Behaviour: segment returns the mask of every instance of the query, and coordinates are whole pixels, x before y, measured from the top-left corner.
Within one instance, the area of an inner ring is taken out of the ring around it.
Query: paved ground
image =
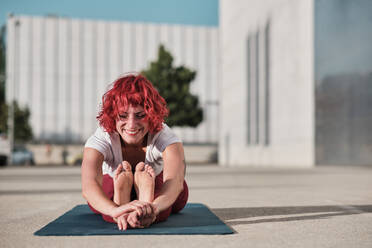
[[[157,236],[100,236],[78,237],[36,237],[33,233],[77,204],[85,203],[80,193],[80,168],[62,167],[43,168],[15,167],[0,169],[0,247],[120,247],[202,247],[349,247],[372,247],[372,167],[319,167],[312,169],[225,168],[209,165],[210,166],[188,166],[187,178],[190,188],[190,202],[200,202],[206,204],[223,220],[237,232],[231,235]]]

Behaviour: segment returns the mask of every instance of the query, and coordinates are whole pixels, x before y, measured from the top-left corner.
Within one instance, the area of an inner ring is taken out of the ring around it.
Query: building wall
[[[220,110],[219,164],[229,166],[241,165],[306,166],[312,166],[314,162],[314,127],[313,42],[313,1],[309,0],[298,1],[294,0],[237,0],[233,2],[226,0],[220,0],[220,39],[221,45],[220,59],[221,63]]]
[[[174,57],[174,64],[179,65],[183,64],[197,71],[197,76],[191,86],[192,93],[197,95],[204,110],[204,121],[196,128],[175,128],[176,133],[187,143],[217,143],[218,137],[218,87],[219,83],[218,70],[218,29],[211,27],[100,21],[50,17],[20,16],[13,16],[8,19],[7,28],[7,71],[6,94],[8,103],[13,97],[23,106],[28,106],[31,111],[31,124],[37,141],[81,143],[94,132],[97,125],[95,117],[97,115],[101,98],[107,87],[111,83],[120,75],[127,72],[138,72],[148,67],[150,62],[156,59],[159,44],[164,44]]]
[[[372,125],[372,40],[372,2],[368,0],[345,1],[341,0],[315,0],[315,35],[314,39],[315,51],[316,112],[316,164],[335,164],[370,165],[372,161],[372,134],[370,130]]]

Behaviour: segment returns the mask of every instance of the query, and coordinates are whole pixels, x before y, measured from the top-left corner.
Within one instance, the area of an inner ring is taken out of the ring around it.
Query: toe
[[[116,169],[114,174],[116,175],[120,174],[123,169],[123,165],[121,164],[120,163]]]
[[[153,168],[151,167],[153,166],[147,165],[146,164],[146,168],[145,168],[147,172],[148,173],[153,177],[155,177],[155,172]]]
[[[130,162],[124,161],[122,162],[123,168],[125,171],[131,171],[132,169],[130,164],[128,163]]]
[[[145,166],[146,165],[142,162],[139,162],[136,166],[135,170],[138,171],[143,171]]]

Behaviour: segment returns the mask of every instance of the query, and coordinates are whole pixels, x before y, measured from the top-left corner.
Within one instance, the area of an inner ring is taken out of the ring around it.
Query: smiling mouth
[[[142,129],[143,128],[139,129],[131,130],[124,129],[125,133],[126,133],[133,136],[140,132]]]

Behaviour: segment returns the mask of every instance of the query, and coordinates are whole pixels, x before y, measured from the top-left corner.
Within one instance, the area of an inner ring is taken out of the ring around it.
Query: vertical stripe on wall
[[[185,55],[186,51],[185,42],[185,34],[186,30],[187,29],[183,28],[182,29],[180,32],[180,60],[183,65],[184,65],[186,61],[186,57]]]
[[[27,102],[30,110],[32,109],[33,105],[33,69],[34,71],[33,54],[33,18],[30,18],[29,33],[29,35],[28,40],[29,38],[28,47],[29,54],[28,61],[29,59],[28,64],[29,68],[28,73],[28,82],[29,86],[28,89],[29,89]]]
[[[247,135],[246,137],[248,146],[250,143],[251,145],[251,110],[250,112],[251,104],[251,36],[248,36],[247,41],[247,47],[246,45],[247,52],[246,56],[247,62],[247,88],[246,93],[247,97],[246,102],[246,110],[247,108],[246,117],[246,125]]]
[[[131,54],[130,55],[130,64],[129,69],[132,73],[135,69],[136,65],[136,31],[136,25],[134,24],[132,25],[131,25],[130,50]]]
[[[250,93],[250,128],[251,144],[256,144],[256,135],[257,137],[256,128],[256,93],[255,95],[256,87],[256,66],[257,68],[256,59],[255,59],[257,55],[256,45],[256,41],[254,33],[253,35],[252,33],[250,45],[251,46],[250,55],[250,65],[251,71],[250,69],[251,74]]]
[[[264,144],[267,145],[270,143],[270,91],[270,22],[268,22],[265,27],[265,137]]]
[[[185,65],[187,60],[186,57],[186,35],[187,29],[185,28],[182,29],[180,33],[180,51],[181,63]],[[185,129],[182,129],[180,132],[182,137],[186,137],[187,135],[187,133]],[[191,50],[190,52],[192,52]]]
[[[160,32],[161,28],[160,30],[160,25],[156,25],[155,27],[156,31],[155,33],[156,37],[155,37],[156,39],[155,40],[158,45],[156,48],[156,59],[158,54],[158,49],[160,45]]]
[[[141,70],[145,69],[146,66],[147,68],[147,59],[149,56],[148,51],[148,47],[147,45],[149,41],[148,40],[148,26],[149,25],[145,24],[143,26],[143,41],[142,45],[143,45],[142,51],[143,49],[142,56],[142,60],[144,64],[144,68],[141,68]]]
[[[94,22],[92,25],[92,64],[91,62],[92,70],[92,79],[91,86],[94,90],[95,94],[92,94],[90,100],[92,106],[96,106],[97,104],[98,93],[97,90],[97,79],[98,75],[97,71],[98,67],[97,52],[98,52],[97,41],[98,36],[97,33],[97,22]],[[98,109],[94,109],[94,112],[98,111],[96,110]]]
[[[66,41],[66,94],[66,118],[65,125],[66,123],[65,132],[65,141],[66,143],[71,141],[71,125],[70,127],[71,121],[71,105],[72,85],[72,74],[71,76],[72,70],[72,38],[72,25],[71,20],[67,20]]]
[[[260,138],[260,111],[260,106],[259,102],[260,98],[260,90],[259,92],[260,86],[260,74],[259,76],[260,68],[260,55],[259,50],[260,52],[260,47],[259,40],[260,42],[259,35],[259,31],[257,31],[255,37],[255,46],[256,44],[255,50],[256,48],[255,65],[256,63],[255,72],[256,77],[255,80],[255,108],[256,106],[255,113],[255,126],[256,138],[254,142],[255,144],[259,144]]]
[[[194,67],[197,71],[199,70],[200,66],[199,55],[199,31],[200,30],[196,29],[192,31],[193,35],[193,50],[194,48],[193,55],[194,53],[193,60]],[[192,136],[193,138],[193,140],[198,140],[198,136],[196,131],[194,131]],[[205,109],[204,105],[205,104],[200,101],[200,96],[199,98],[199,102],[202,108]],[[196,76],[196,80],[198,80],[200,77],[200,73],[198,76],[198,72],[197,72]]]
[[[85,72],[84,67],[85,69],[84,56],[85,52],[84,39],[85,30],[84,25],[84,21],[80,21],[79,24],[79,80],[78,84],[79,86],[79,91],[80,95],[79,100],[79,133],[81,136],[84,132],[85,123],[84,120],[86,119],[86,115],[84,109],[84,104],[85,100],[84,95],[85,97],[84,90],[84,78],[85,80],[84,74]]]
[[[105,43],[103,50],[104,48],[104,62],[105,60],[104,67],[104,82],[102,83],[107,84],[110,80],[110,66],[111,68],[110,59],[110,48],[111,44],[110,35],[110,26],[108,22],[106,22],[104,26],[104,45]]]
[[[206,33],[205,50],[205,75],[206,73],[205,87],[206,97],[205,95],[206,103],[204,111],[205,111],[206,129],[205,127],[206,136],[205,140],[202,142],[206,142],[211,139],[211,121],[212,119],[210,113],[211,115],[211,109],[213,108],[213,104],[211,94],[211,70],[209,64],[211,64],[210,57],[211,59],[211,46],[209,45],[211,42],[211,31],[207,29]]]
[[[270,55],[269,47],[270,43],[270,33],[269,22],[264,27],[262,31],[258,30],[252,34],[248,34],[247,43],[247,98],[246,102],[247,106],[247,135],[246,140],[248,145],[262,145],[267,146],[269,143],[269,131],[270,125],[269,121],[270,115],[269,117],[270,108],[269,110],[270,98],[270,69],[269,65]]]
[[[58,89],[59,85],[59,19],[55,17],[54,22],[54,47],[53,51],[54,55],[53,60],[53,72],[54,85],[54,89]],[[60,115],[59,110],[59,93],[61,93],[57,90],[54,90],[54,95],[53,93],[54,99],[54,114],[53,112],[54,117],[53,119],[54,125],[53,125],[57,130],[61,130],[57,127],[61,124],[58,120],[58,116]]]
[[[118,31],[117,29],[118,37],[118,58],[118,62],[117,60],[118,68],[117,70],[121,76],[122,72],[123,74],[123,26],[120,22],[118,25]]]
[[[46,98],[45,93],[46,95],[45,76],[45,64],[46,56],[45,52],[46,44],[45,45],[46,37],[46,28],[45,19],[42,19],[41,24],[41,34],[40,32],[41,37],[40,56],[40,81],[41,99],[40,110],[41,138],[42,140],[45,139],[45,131],[46,126],[45,123],[47,118],[46,117]]]
[[[265,50],[265,36],[264,27],[260,28],[259,35],[259,89],[259,126],[260,124],[259,133],[259,142],[258,140],[259,145],[264,145],[265,135],[265,128],[266,124],[265,119],[265,115],[266,105],[265,107],[266,99],[266,88],[265,61],[266,55]]]
[[[167,33],[168,47],[169,45],[168,50],[169,48],[171,52],[172,50],[172,54],[174,50],[173,49],[174,47],[173,26],[167,26]]]

